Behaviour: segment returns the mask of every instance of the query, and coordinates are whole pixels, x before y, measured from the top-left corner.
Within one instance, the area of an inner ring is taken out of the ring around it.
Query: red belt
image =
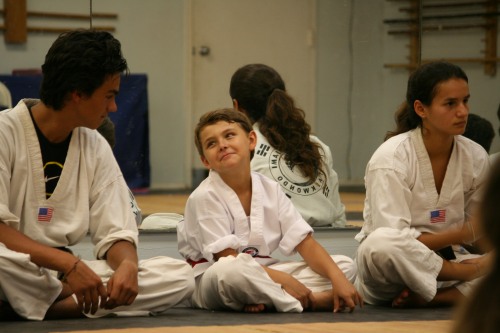
[[[201,259],[196,261],[193,260],[188,258],[187,260],[186,258],[187,263],[188,263],[193,267],[194,267],[198,264],[207,262],[209,261],[204,258]]]

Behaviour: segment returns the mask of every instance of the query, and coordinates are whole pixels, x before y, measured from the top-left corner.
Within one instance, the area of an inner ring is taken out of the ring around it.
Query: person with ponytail
[[[339,191],[338,176],[333,167],[332,155],[329,147],[322,142],[315,136],[311,135],[311,126],[305,121],[305,112],[296,106],[293,98],[287,93],[284,82],[278,72],[269,66],[262,64],[249,64],[238,69],[232,76],[229,89],[234,108],[246,114],[250,119],[257,134],[257,146],[251,164],[252,170],[261,173],[278,182],[285,193],[307,222],[312,226],[325,226],[344,227],[346,222],[345,207],[340,200]]]
[[[355,284],[367,303],[397,307],[411,307],[451,305],[469,295],[479,278],[486,273],[490,260],[490,255],[469,254],[461,244],[475,244],[481,237],[474,214],[489,167],[488,154],[480,145],[462,135],[465,129],[469,112],[468,102],[470,97],[467,76],[460,67],[446,62],[432,62],[421,66],[412,73],[408,81],[406,101],[396,112],[396,129],[387,133],[386,140],[374,153],[367,165],[365,175],[366,198],[364,209],[364,225],[356,238],[360,243],[355,259],[358,267],[358,275]]]

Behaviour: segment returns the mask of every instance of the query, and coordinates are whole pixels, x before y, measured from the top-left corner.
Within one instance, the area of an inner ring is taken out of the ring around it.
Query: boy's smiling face
[[[230,170],[234,168],[238,168],[250,165],[250,153],[255,149],[256,143],[256,135],[254,131],[247,133],[238,123],[232,122],[220,121],[203,128],[200,133],[200,140],[203,151],[203,155],[201,159],[203,163],[207,168],[212,169],[220,173]]]

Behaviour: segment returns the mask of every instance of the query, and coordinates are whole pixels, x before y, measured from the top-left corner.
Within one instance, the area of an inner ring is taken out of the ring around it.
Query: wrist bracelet
[[[74,271],[76,270],[77,265],[81,260],[79,257],[78,259],[73,265],[68,272],[65,273],[62,279],[62,281],[65,281],[70,274]]]

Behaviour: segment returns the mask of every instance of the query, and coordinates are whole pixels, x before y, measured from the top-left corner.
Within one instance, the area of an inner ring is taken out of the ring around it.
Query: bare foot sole
[[[25,320],[25,319],[18,315],[12,308],[9,304],[3,301],[0,301],[0,321],[21,321]]]
[[[248,304],[250,305],[245,305],[243,311],[249,313],[258,313],[262,312],[267,309],[266,308],[264,304]]]
[[[428,306],[428,302],[427,302],[419,295],[415,293],[408,289],[404,289],[397,297],[393,299],[392,303],[392,307],[395,308],[410,308],[423,307]]]

